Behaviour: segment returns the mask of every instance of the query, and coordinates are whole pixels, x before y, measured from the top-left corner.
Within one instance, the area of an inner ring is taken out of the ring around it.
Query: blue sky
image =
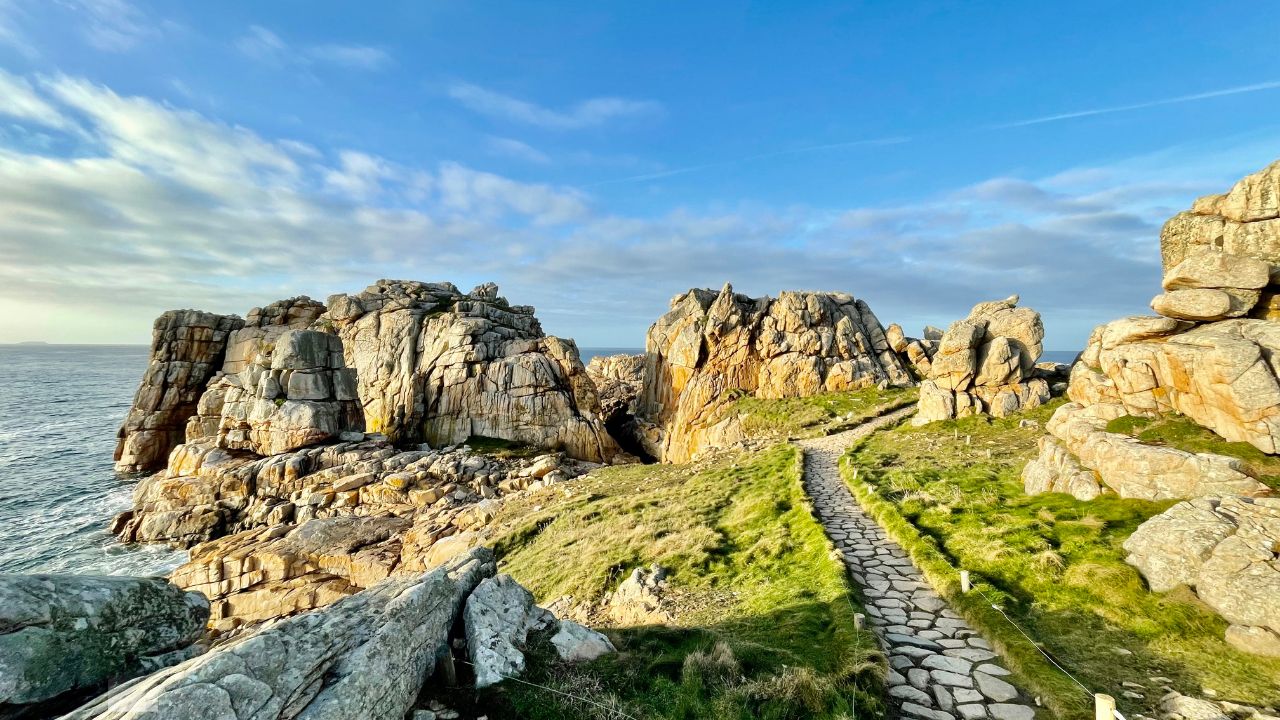
[[[288,295],[356,291],[381,276],[453,281],[463,288],[494,279],[512,301],[536,305],[546,330],[592,345],[636,346],[674,293],[728,282],[753,295],[788,289],[844,289],[868,300],[883,322],[947,325],[975,302],[1016,292],[1045,315],[1048,348],[1078,348],[1092,326],[1119,315],[1142,313],[1158,289],[1158,227],[1169,215],[1280,157],[1280,60],[1273,51],[1280,4],[1235,2],[543,3],[143,2],[139,0],[0,1],[0,253],[1,341],[145,342],[153,315],[166,308],[193,306],[234,313]]]

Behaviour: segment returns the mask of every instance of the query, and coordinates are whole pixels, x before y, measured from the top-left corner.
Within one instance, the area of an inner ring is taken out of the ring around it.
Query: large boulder
[[[1117,404],[1099,403],[1086,407],[1076,403],[1066,403],[1056,411],[1045,428],[1052,434],[1040,446],[1041,454],[1023,469],[1023,480],[1027,492],[1068,492],[1080,499],[1092,499],[1099,494],[1098,480],[1121,497],[1154,500],[1178,499],[1210,495],[1235,494],[1253,497],[1271,494],[1269,488],[1254,477],[1253,470],[1237,458],[1208,453],[1193,453],[1170,447],[1147,444],[1127,435],[1105,430],[1109,421],[1126,414],[1124,408]]]
[[[1124,542],[1128,562],[1138,568],[1154,591],[1166,591],[1182,584],[1194,589],[1199,597],[1232,624],[1226,638],[1242,650],[1272,655],[1280,646],[1280,562],[1275,553],[1280,544],[1280,498],[1246,498],[1221,495],[1182,502],[1145,522]]]
[[[190,310],[175,310],[163,313],[154,323],[149,365],[137,391],[130,409],[117,434],[118,440],[114,455],[116,470],[120,472],[150,471],[163,467],[171,449],[183,441],[187,419],[196,414],[197,404],[208,382],[223,365],[229,335],[244,325],[240,317]]]
[[[209,615],[209,602],[198,593],[187,593],[161,579],[114,576],[42,575],[0,574],[0,716],[7,706],[34,703],[128,679],[187,658],[198,649],[192,646],[202,635]]]
[[[925,368],[918,409],[912,424],[921,425],[934,421],[983,414],[1002,417],[1039,406],[1050,398],[1050,384],[1035,365],[1041,353],[1044,330],[1040,315],[1032,309],[1017,306],[1019,299],[1016,295],[1004,300],[978,303],[967,317],[953,323],[937,342],[937,349],[928,359],[928,365],[915,364]]]
[[[782,292],[777,299],[740,296],[727,283],[721,291],[695,289],[672,298],[670,311],[653,324],[647,333],[644,390],[638,404],[639,415],[657,429],[650,436],[649,454],[669,462],[685,462],[707,449],[731,444],[743,437],[732,407],[737,395],[748,394],[763,398],[788,398],[874,386],[906,386],[913,382],[901,359],[893,350],[879,321],[865,302],[843,293]]]
[[[426,679],[449,650],[450,632],[469,593],[496,569],[491,551],[480,547],[431,572],[413,577],[391,579],[318,611],[289,618],[183,664],[157,672],[114,691],[66,716],[67,720],[195,720],[201,717],[241,720],[338,720],[357,717],[373,720],[402,720],[416,701]]]
[[[427,442],[437,446],[462,442],[473,436],[492,437],[549,449],[562,449],[573,457],[596,462],[611,460],[618,449],[602,425],[598,399],[573,342],[545,335],[531,307],[510,305],[491,283],[463,295],[453,284],[381,280],[359,294],[330,296],[327,313],[317,322],[341,336],[347,366],[356,369],[358,390],[368,431],[383,433],[396,443]]]

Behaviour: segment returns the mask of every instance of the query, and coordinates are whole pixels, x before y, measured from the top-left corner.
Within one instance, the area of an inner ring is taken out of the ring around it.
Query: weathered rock
[[[1280,657],[1280,633],[1262,627],[1233,625],[1226,630],[1225,639],[1229,644],[1244,652],[1271,657]]]
[[[1280,324],[1265,320],[1235,319],[1198,326],[1180,333],[1141,339],[1113,329],[1111,325],[1131,326],[1134,319],[1125,319],[1096,329],[1073,374],[1069,396],[1079,403],[1116,402],[1122,404],[1127,414],[1150,417],[1179,412],[1230,441],[1247,441],[1264,452],[1274,454],[1280,446],[1280,382],[1277,378],[1280,360]],[[1179,327],[1164,325],[1171,332]]]
[[[937,351],[929,360],[928,373],[921,385],[920,403],[913,424],[920,425],[939,420],[983,414],[1002,417],[1039,406],[1051,397],[1049,381],[1038,375],[1035,363],[1042,351],[1043,327],[1039,314],[1028,308],[1017,307],[1018,297],[1013,296],[1004,300],[980,303],[973,308],[967,317],[952,324],[939,342]]]
[[[1213,250],[1205,250],[1187,255],[1182,261],[1165,271],[1162,283],[1164,288],[1171,291],[1194,288],[1234,288],[1258,290],[1268,285],[1270,278],[1270,266],[1268,262],[1251,257]]]
[[[1256,646],[1264,650],[1272,646],[1268,634],[1280,633],[1280,606],[1274,599],[1280,596],[1280,562],[1274,550],[1280,546],[1280,498],[1251,498],[1224,496],[1203,498],[1182,502],[1142,524],[1124,543],[1129,562],[1145,576],[1153,590],[1164,591],[1183,584],[1195,589],[1197,596],[1236,627],[1228,636],[1239,646]]]
[[[561,659],[569,662],[590,661],[616,651],[611,641],[603,634],[567,619],[560,619],[558,623],[558,631],[552,636],[551,641]]]
[[[231,375],[244,371],[257,355],[270,355],[278,337],[287,330],[308,330],[326,310],[324,305],[305,296],[299,296],[272,303],[264,307],[251,309],[247,315],[243,327],[231,333],[222,369],[225,374]]]
[[[68,720],[116,719],[193,720],[212,717],[239,720],[337,720],[360,717],[375,720],[401,720],[409,712],[440,657],[449,652],[449,634],[469,593],[495,570],[492,553],[481,547],[423,576],[389,579],[366,591],[344,599],[320,611],[289,618],[207,654],[142,679],[94,701],[67,716]]]
[[[120,430],[114,456],[116,470],[120,472],[148,471],[162,467],[172,448],[182,442],[188,418],[196,414],[198,401],[209,380],[222,367],[229,334],[243,326],[243,321],[238,317],[191,310],[177,310],[163,313],[154,323],[149,365]]]
[[[498,683],[506,678],[522,674],[525,669],[524,650],[528,633],[536,629],[545,629],[555,622],[555,617],[535,605],[533,596],[508,575],[504,574],[483,581],[467,600],[464,617],[468,651],[475,671],[476,688],[484,688]]]
[[[781,293],[777,299],[737,296],[728,284],[719,292],[695,289],[673,298],[670,311],[651,326],[647,335],[644,393],[638,405],[640,416],[657,427],[651,454],[669,462],[685,462],[708,448],[729,446],[744,435],[732,407],[737,395],[745,393],[764,398],[787,398],[880,385],[908,385],[913,383],[900,358],[893,352],[884,331],[866,303],[842,293]]]
[[[1054,437],[1046,435],[1039,440],[1039,457],[1028,462],[1022,471],[1025,493],[1030,494],[1056,492],[1069,494],[1081,500],[1090,500],[1102,493],[1096,474],[1091,470],[1082,466],[1076,457]]]
[[[636,568],[628,578],[621,583],[615,591],[607,596],[603,602],[607,615],[615,622],[623,626],[666,624],[672,622],[672,616],[664,607],[663,600],[667,590],[664,570],[656,565],[649,568]]]
[[[1082,499],[1090,499],[1097,494],[1080,474],[1080,470],[1092,470],[1102,482],[1122,497],[1154,500],[1187,498],[1223,494],[1258,496],[1270,494],[1269,489],[1250,474],[1252,470],[1239,459],[1207,453],[1192,453],[1169,447],[1149,445],[1127,435],[1105,431],[1107,422],[1126,414],[1124,408],[1117,404],[1099,403],[1085,407],[1073,402],[1058,408],[1046,427],[1060,442],[1049,441],[1041,443],[1041,456],[1024,468],[1023,480],[1029,490],[1063,489]],[[1075,464],[1062,455],[1063,448],[1076,458]]]
[[[631,355],[620,354],[611,356],[596,356],[586,365],[586,372],[596,386],[601,406],[601,416],[605,419],[606,425],[623,420],[636,413],[636,402],[642,392],[644,377],[645,356],[643,354]]]
[[[85,690],[135,677],[165,662],[185,659],[187,649],[202,636],[209,613],[209,602],[197,593],[187,593],[159,578],[135,578],[119,576],[38,575],[0,574],[0,715],[7,705],[29,704],[54,698],[70,691]]]
[[[383,433],[398,444],[425,441],[437,446],[462,442],[473,436],[492,437],[552,449],[563,449],[573,457],[598,462],[610,459],[618,450],[600,420],[599,401],[572,342],[544,335],[531,307],[510,305],[496,294],[496,287],[481,286],[473,295],[462,295],[453,284],[382,280],[356,295],[335,295],[328,300],[328,311],[317,324],[333,327],[342,339],[347,366],[355,369],[367,430]]]
[[[1233,298],[1221,289],[1191,289],[1173,290],[1157,296],[1151,302],[1152,310],[1163,316],[1178,319],[1197,321],[1209,321],[1241,316],[1247,313],[1251,307],[1241,307],[1233,308]]]

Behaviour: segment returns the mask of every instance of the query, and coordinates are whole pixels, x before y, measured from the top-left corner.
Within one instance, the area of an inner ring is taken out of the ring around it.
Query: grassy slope
[[[591,602],[616,586],[634,568],[657,563],[670,570],[678,626],[609,630],[621,653],[577,667],[536,664],[527,679],[583,695],[639,718],[831,718],[844,716],[856,691],[860,718],[876,717],[883,666],[871,635],[853,630],[851,591],[842,567],[808,507],[799,480],[799,452],[783,444],[762,452],[725,455],[690,466],[628,466],[607,468],[563,488],[509,501],[498,520],[508,531],[498,544],[502,570],[513,575],[545,603],[565,595]],[[623,717],[528,686],[504,684],[487,700],[506,717],[549,718]]]
[[[1142,521],[1172,505],[1107,497],[1084,503],[1064,494],[1025,496],[1019,476],[1025,461],[1034,456],[1042,428],[1018,428],[1018,418],[995,420],[974,418],[930,424],[922,428],[902,427],[873,436],[851,450],[844,472],[860,501],[905,546],[937,587],[999,646],[1013,667],[1061,718],[1091,717],[1091,703],[1082,690],[1051,665],[979,593],[959,594],[958,567],[970,569],[983,592],[996,601],[1055,658],[1090,689],[1116,696],[1123,712],[1152,712],[1162,692],[1152,677],[1168,677],[1175,688],[1190,694],[1211,687],[1220,698],[1264,704],[1280,703],[1280,661],[1238,653],[1221,639],[1227,624],[1183,588],[1163,595],[1150,592],[1135,569],[1124,563],[1122,543]],[[1043,424],[1058,403],[1024,415]],[[1122,696],[1127,689],[1145,695],[1143,701]],[[1145,685],[1145,689],[1125,688],[1124,681]]]
[[[828,393],[800,398],[764,400],[749,396],[739,397],[734,406],[734,411],[742,415],[742,427],[751,437],[809,437],[835,433],[858,424],[868,418],[879,415],[915,401],[919,391],[915,388],[890,388],[882,390],[872,387],[854,392]]]
[[[1267,455],[1247,442],[1229,442],[1213,432],[1180,415],[1171,415],[1157,419],[1126,416],[1111,421],[1107,426],[1107,431],[1129,435],[1147,443],[1167,446],[1195,453],[1213,453],[1237,458],[1249,465],[1261,482],[1280,491],[1280,457]]]

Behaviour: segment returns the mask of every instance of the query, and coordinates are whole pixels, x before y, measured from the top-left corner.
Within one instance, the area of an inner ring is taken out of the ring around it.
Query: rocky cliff
[[[742,436],[731,406],[741,393],[766,398],[787,398],[880,385],[904,386],[913,383],[906,367],[890,346],[883,328],[867,304],[845,293],[782,292],[777,299],[740,296],[727,283],[720,292],[695,288],[672,299],[669,311],[651,326],[646,337],[646,356],[643,392],[638,403],[638,415],[649,427],[642,435],[648,453],[667,462],[685,462],[705,449],[730,444]]]
[[[1268,455],[1280,452],[1280,320],[1275,303],[1280,284],[1280,162],[1239,181],[1227,194],[1204,197],[1165,224],[1160,238],[1164,291],[1150,303],[1158,315],[1122,318],[1097,327],[1070,373],[1069,402],[1055,412],[1040,443],[1040,456],[1027,465],[1022,475],[1027,492],[1066,492],[1087,500],[1106,492],[1149,500],[1190,499],[1147,521],[1125,542],[1130,561],[1157,591],[1185,584],[1232,624],[1226,638],[1244,650],[1280,655],[1280,618],[1272,611],[1280,594],[1280,565],[1274,554],[1280,543],[1280,523],[1273,491],[1254,468],[1237,458],[1147,443],[1120,431],[1114,421],[1130,416],[1153,418],[1181,415],[1231,441],[1247,442]]]
[[[230,334],[244,325],[240,318],[192,310],[178,310],[163,313],[155,322],[149,364],[130,409],[118,433],[118,441],[114,456],[116,470],[120,472],[148,471],[163,467],[171,449],[183,441],[187,420],[196,414],[197,405],[209,379],[222,368]]]
[[[952,324],[938,340],[936,349],[924,364],[916,363],[926,372],[921,386],[919,409],[912,423],[919,425],[934,421],[983,414],[1001,417],[1039,406],[1051,398],[1049,383],[1037,374],[1036,362],[1041,355],[1044,330],[1039,313],[1029,308],[1017,307],[1019,299],[1016,295],[1004,300],[980,303],[973,308],[967,317]]]

